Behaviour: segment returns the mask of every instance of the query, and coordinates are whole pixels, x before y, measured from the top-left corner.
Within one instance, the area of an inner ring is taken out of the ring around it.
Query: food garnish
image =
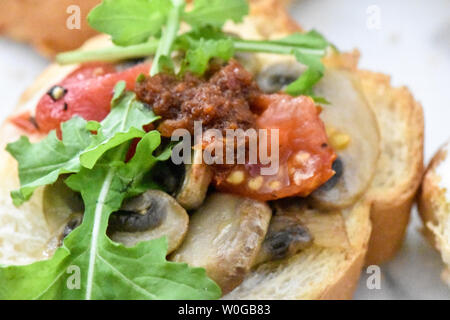
[[[81,193],[85,208],[82,224],[71,232],[64,240],[63,244],[50,259],[23,266],[5,266],[0,269],[0,299],[212,299],[220,297],[221,289],[207,277],[203,269],[192,268],[185,264],[169,262],[165,259],[168,248],[166,237],[140,243],[134,247],[128,248],[109,239],[106,234],[110,214],[119,210],[125,198],[142,193],[144,175],[150,171],[157,162],[167,160],[170,155],[170,149],[165,149],[156,156],[155,151],[161,144],[160,134],[156,131],[145,132],[142,127],[158,119],[152,111],[136,100],[135,93],[125,92],[125,82],[119,82],[115,88],[111,112],[102,122],[88,122],[77,116],[62,124],[62,140],[57,139],[56,131],[51,131],[47,138],[32,145],[27,137],[8,145],[7,150],[18,160],[21,188],[11,193],[15,203],[20,204],[29,199],[37,187],[52,184],[63,174],[72,173],[64,182],[73,190]],[[130,143],[133,138],[141,138],[132,160],[125,162]]]
[[[175,66],[172,55],[177,52],[183,55],[178,72],[182,74],[187,71],[200,75],[206,71],[211,58],[218,58],[228,61],[236,52],[273,53],[293,56],[308,68],[299,78],[288,86],[285,91],[291,95],[313,95],[312,87],[323,77],[324,69],[321,59],[326,53],[330,44],[322,35],[315,31],[304,33],[294,33],[278,40],[249,40],[230,35],[221,30],[226,21],[241,22],[249,11],[247,0],[232,0],[228,1],[216,0],[195,0],[192,9],[188,10],[184,0],[106,0],[92,10],[88,17],[89,24],[96,30],[111,35],[115,46],[91,51],[73,51],[57,55],[57,61],[61,64],[67,64],[94,61],[115,61],[155,55],[150,73],[152,76],[161,72],[174,72]],[[190,30],[180,33],[180,26],[183,22],[190,26]],[[323,103],[325,99],[318,99]]]
[[[295,127],[297,118],[272,119],[269,113],[277,113],[285,101],[289,102],[287,114],[300,115],[307,110],[318,135],[305,144],[319,157],[309,160],[310,154],[285,139],[283,153],[285,169],[293,169],[278,180],[271,180],[267,191],[267,181],[245,168],[215,179],[216,186],[225,190],[232,184],[246,182],[245,190],[239,193],[249,196],[257,193],[258,189],[264,190],[265,195],[259,194],[259,199],[263,200],[299,194],[306,195],[330,178],[334,174],[330,166],[336,155],[326,144],[326,136],[313,101],[326,103],[325,99],[314,96],[313,86],[323,77],[325,68],[321,61],[330,45],[318,32],[297,33],[275,40],[250,40],[231,35],[222,30],[225,22],[241,23],[249,11],[247,0],[196,0],[191,8],[183,0],[105,0],[88,15],[88,22],[95,29],[111,36],[114,45],[104,49],[68,52],[58,55],[57,60],[60,64],[96,62],[84,65],[61,83],[52,87],[38,105],[35,120],[40,133],[49,133],[47,138],[32,144],[27,136],[7,145],[7,151],[17,160],[19,167],[20,188],[11,193],[14,204],[19,205],[29,200],[37,188],[53,184],[60,178],[72,190],[81,194],[84,205],[83,221],[67,234],[62,243],[50,259],[23,266],[1,266],[0,271],[0,299],[216,299],[222,294],[218,285],[206,275],[205,269],[189,267],[186,263],[167,262],[168,244],[166,238],[140,242],[135,247],[126,247],[113,241],[107,236],[108,222],[112,214],[120,210],[125,199],[142,195],[150,189],[163,189],[158,183],[148,178],[157,164],[168,160],[171,154],[171,145],[162,141],[163,132],[152,130],[161,117],[154,113],[151,107],[138,99],[133,91],[137,82],[142,87],[148,79],[153,79],[158,75],[170,75],[175,83],[186,76],[205,77],[213,61],[229,62],[238,53],[270,53],[292,56],[307,68],[297,79],[285,87],[280,96],[266,97],[269,104],[257,123],[262,128],[276,126],[281,121],[289,130]],[[123,71],[117,69],[114,62],[153,56],[151,64],[144,62]],[[292,176],[299,178],[296,186],[287,182]],[[310,180],[307,185],[302,185],[305,176]],[[294,98],[289,96],[307,95],[311,97]],[[298,160],[298,164],[290,165],[294,158]],[[312,162],[321,162],[320,169]],[[317,167],[321,173],[315,176]],[[198,203],[188,204],[196,208]]]

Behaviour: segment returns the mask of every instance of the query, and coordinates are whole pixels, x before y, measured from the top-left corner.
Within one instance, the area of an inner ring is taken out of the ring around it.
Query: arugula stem
[[[245,52],[259,52],[281,54],[285,54],[289,55],[293,53],[294,50],[306,54],[322,56],[326,51],[322,49],[313,49],[309,48],[293,47],[291,44],[273,43],[266,41],[245,40],[237,39],[233,39],[234,47],[236,51]]]
[[[181,14],[185,4],[185,0],[172,0],[173,8],[169,13],[166,28],[163,30],[159,45],[157,49],[153,63],[150,71],[150,75],[153,76],[160,72],[160,59],[164,56],[169,56],[171,52],[174,43],[180,26],[180,22]]]
[[[97,251],[99,246],[99,239],[101,234],[105,234],[107,229],[109,216],[113,211],[105,205],[108,197],[108,193],[110,192],[114,176],[117,171],[117,166],[111,166],[108,171],[101,188],[94,212],[93,230],[92,232],[89,253],[89,261],[87,274],[87,278],[85,300],[91,300],[95,273],[96,261],[98,257]],[[112,162],[117,161],[124,160],[126,154],[129,147],[130,143],[124,143],[118,148],[113,157]]]
[[[148,42],[141,44],[124,47],[114,46],[102,49],[85,51],[83,50],[79,50],[62,53],[56,56],[56,61],[62,65],[95,61],[115,61],[127,59],[138,58],[151,55],[155,53],[159,44],[159,40],[155,39],[150,39]]]
[[[179,20],[180,8],[173,13],[169,19],[174,19],[175,22],[170,22],[164,32],[161,40],[155,39],[151,39],[146,43],[124,47],[114,46],[98,50],[86,51],[79,50],[60,54],[56,57],[56,61],[62,65],[95,61],[115,61],[149,56],[156,53],[154,61],[158,61],[163,56],[167,56],[172,49],[179,27]],[[303,47],[295,47],[289,44],[276,43],[272,42],[236,39],[232,39],[236,51],[245,52],[259,52],[281,54],[288,55],[292,54],[294,50],[304,54],[322,56],[326,53],[324,49],[314,49]],[[156,74],[159,68],[157,63],[152,63],[151,75]],[[175,50],[180,49],[175,47]]]

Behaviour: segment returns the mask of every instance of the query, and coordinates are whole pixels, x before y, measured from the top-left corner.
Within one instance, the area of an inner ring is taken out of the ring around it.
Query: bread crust
[[[366,259],[366,265],[381,264],[392,258],[401,247],[409,220],[412,205],[419,186],[423,171],[423,156],[424,124],[423,111],[421,106],[413,97],[409,90],[405,87],[395,88],[391,86],[389,76],[368,71],[358,71],[364,91],[369,102],[372,106],[378,119],[382,135],[382,155],[379,161],[376,175],[369,191],[369,195],[373,201],[371,212],[372,234]],[[404,127],[403,140],[403,145],[395,145],[389,129],[382,118],[387,114],[398,117],[399,121],[398,126]],[[386,159],[392,162],[390,170],[397,170],[402,173],[395,176],[395,182],[390,185],[384,182],[380,183],[380,179],[386,179]],[[391,148],[406,148],[401,160],[390,155]],[[381,176],[377,181],[377,175]],[[402,162],[398,164],[398,160]]]
[[[93,7],[99,3],[99,0],[79,0],[77,1],[69,0],[0,0],[0,34],[5,35],[17,40],[32,44],[44,56],[51,57],[60,52],[75,49],[82,45],[85,41],[96,34],[96,31],[89,27],[85,18],[87,14]],[[73,13],[70,9],[72,5],[77,5],[80,10],[80,29],[68,29],[67,22]]]
[[[450,216],[450,200],[446,195],[446,191],[439,185],[442,178],[437,171],[444,161],[448,161],[449,153],[448,148],[449,142],[434,155],[427,168],[424,175],[417,198],[419,213],[424,224],[421,231],[425,237],[434,248],[441,253],[446,266],[442,274],[442,278],[450,287],[450,267],[448,259],[446,259],[449,243],[443,244],[444,240],[438,229],[444,229],[445,219]]]

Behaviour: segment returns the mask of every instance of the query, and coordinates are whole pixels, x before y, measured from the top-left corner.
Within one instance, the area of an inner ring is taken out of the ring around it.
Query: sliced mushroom
[[[111,215],[109,223],[108,232],[112,240],[122,243],[127,246],[134,246],[139,242],[167,236],[169,245],[169,253],[178,247],[183,240],[188,228],[189,218],[185,210],[170,196],[162,191],[150,190],[140,196],[127,200],[119,211]],[[80,196],[68,188],[60,178],[55,184],[46,187],[44,191],[44,200],[43,207],[48,226],[53,235],[49,242],[47,251],[50,255],[62,242],[67,235],[81,223],[82,219],[83,206]]]
[[[58,247],[62,246],[64,239],[74,230],[81,225],[83,218],[83,213],[74,213],[69,215],[62,225],[60,225],[58,230],[53,232],[53,236],[49,240],[46,248],[44,253],[48,256],[52,256],[55,251]]]
[[[259,86],[261,90],[267,93],[273,93],[278,92],[282,90],[291,83],[298,79],[305,69],[305,67],[299,63],[294,60],[288,60],[286,59],[273,62],[262,69],[258,74],[256,79]]]
[[[48,226],[51,233],[60,235],[61,228],[67,224],[69,219],[74,213],[83,212],[84,210],[84,206],[80,195],[69,188],[64,182],[64,177],[59,179],[53,184],[45,187],[43,195],[43,209]]]
[[[378,159],[380,147],[379,131],[375,115],[367,103],[356,78],[348,71],[332,69],[328,69],[322,79],[315,88],[315,94],[327,99],[331,104],[324,107],[321,116],[329,132],[339,132],[332,140],[329,133],[330,142],[336,140],[341,143],[334,147],[339,157],[333,168],[337,173],[336,177],[314,192],[311,197],[313,204],[321,209],[338,209],[347,207],[353,204],[368,187],[373,177]]]
[[[81,225],[83,218],[83,214],[81,213],[76,213],[71,215],[63,227],[59,240],[59,243],[62,244],[62,241],[75,229],[79,226]]]
[[[185,164],[185,175],[181,186],[176,196],[176,199],[181,206],[188,210],[197,209],[203,203],[213,176],[212,169],[202,161],[203,154],[201,149],[194,148],[192,164]]]
[[[180,188],[183,179],[185,174],[185,165],[176,165],[171,161],[166,161],[164,162],[158,162],[151,172],[151,181],[153,181],[169,194],[176,194]]]
[[[228,194],[216,193],[208,197],[204,204],[191,217],[189,231],[182,245],[169,258],[174,261],[185,262],[190,265],[205,268],[208,275],[221,286],[224,293],[228,292],[241,283],[244,277],[253,265],[266,234],[271,216],[271,209],[267,204],[257,201]]]
[[[244,68],[253,74],[255,74],[259,71],[261,66],[256,54],[248,52],[237,52],[234,57]]]
[[[273,216],[270,222],[269,229],[254,264],[255,266],[264,262],[288,258],[312,245],[313,239],[308,229],[300,223],[302,222],[294,216],[279,214]]]
[[[300,198],[290,198],[286,199],[280,200],[274,202],[276,216],[289,217],[296,220],[301,225],[308,230],[313,240],[312,244],[326,248],[349,248],[350,244],[345,223],[345,220],[341,211],[337,210],[324,212],[320,210],[310,207],[307,202]]]
[[[169,253],[176,249],[182,242],[187,232],[188,228],[189,218],[186,212],[170,195],[158,190],[150,190],[139,196],[126,201],[119,212],[111,214],[109,222],[108,233],[111,239],[124,245],[130,247],[135,246],[138,242],[145,241],[167,236],[169,247]]]

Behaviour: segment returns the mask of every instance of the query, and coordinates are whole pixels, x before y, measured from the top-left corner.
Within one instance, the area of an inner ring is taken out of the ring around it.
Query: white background
[[[305,29],[314,28],[321,32],[342,51],[358,47],[362,54],[360,66],[363,68],[391,74],[394,85],[407,85],[423,105],[425,113],[425,154],[427,162],[433,154],[450,136],[450,0],[353,0],[299,0],[291,8],[292,13]],[[406,241],[399,255],[393,261],[382,266],[381,290],[368,290],[366,284],[367,275],[363,274],[355,299],[450,299],[450,289],[440,281],[441,262],[439,257],[422,238],[419,232],[420,223],[414,210]],[[32,51],[27,46],[0,38],[0,120],[4,119],[11,111],[21,93],[45,67],[49,62]],[[368,28],[367,23],[370,18],[369,7],[375,5],[380,11],[380,29]]]

